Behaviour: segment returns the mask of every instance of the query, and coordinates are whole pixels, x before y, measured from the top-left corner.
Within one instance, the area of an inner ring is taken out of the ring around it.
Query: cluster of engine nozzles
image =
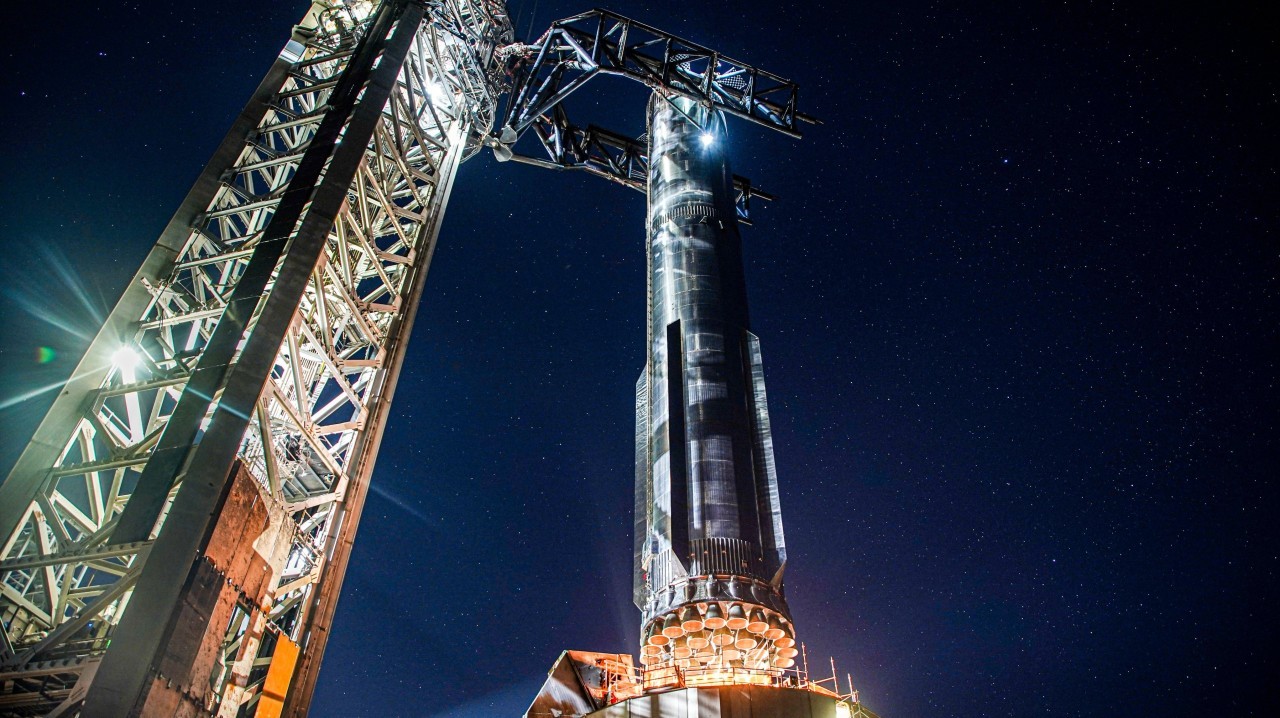
[[[643,665],[653,667],[671,664],[687,669],[696,668],[718,669],[741,668],[758,670],[791,668],[798,653],[793,627],[786,618],[770,610],[748,604],[734,603],[726,605],[711,603],[687,605],[652,621],[646,629],[640,659]]]

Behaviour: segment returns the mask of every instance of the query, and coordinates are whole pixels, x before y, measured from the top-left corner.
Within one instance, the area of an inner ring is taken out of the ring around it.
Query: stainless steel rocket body
[[[687,658],[669,652],[688,637],[697,648],[732,614],[745,616],[738,629],[774,623],[785,644],[794,643],[782,587],[782,572],[786,559],[758,339],[751,332],[731,174],[725,154],[724,116],[682,98],[667,98],[655,93],[649,102],[648,251],[649,267],[648,363],[637,384],[635,601],[644,614],[646,653],[653,663],[698,659],[695,647]],[[737,665],[782,666],[775,645],[761,638],[749,652],[728,648]],[[671,627],[672,620],[685,625],[682,633]]]

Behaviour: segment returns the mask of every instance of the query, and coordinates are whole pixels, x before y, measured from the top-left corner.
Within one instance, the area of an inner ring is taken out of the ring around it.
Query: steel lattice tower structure
[[[532,44],[517,43],[502,0],[315,0],[131,281],[0,489],[0,716],[306,715],[404,354],[458,165],[486,145],[499,157],[560,169],[581,169],[642,191],[649,189],[648,141],[570,122],[562,101],[594,76],[611,74],[645,82],[660,98],[742,118],[798,137],[797,86],[784,79],[606,10],[561,19]],[[737,215],[745,220],[751,197],[769,198],[736,175],[729,180]],[[537,158],[517,152],[520,139],[535,136],[546,156]]]
[[[313,4],[110,314],[0,490],[3,644],[0,714],[111,716],[190,713],[279,714],[284,693],[270,684],[292,685],[287,713],[305,714],[409,334],[458,163],[476,150],[493,123],[498,93],[496,50],[513,39],[503,4],[480,0]]]

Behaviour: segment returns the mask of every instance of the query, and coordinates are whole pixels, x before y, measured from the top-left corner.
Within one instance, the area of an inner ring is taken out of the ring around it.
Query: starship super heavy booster
[[[564,651],[524,717],[581,716],[585,718],[873,718],[852,693],[841,695],[837,679],[811,680],[806,666],[796,666],[797,644],[783,590],[786,556],[759,339],[751,332],[738,221],[742,181],[729,172],[724,112],[674,93],[655,91],[648,100],[644,184],[648,200],[645,245],[648,259],[647,364],[636,385],[634,600],[641,613],[641,653],[637,670],[628,654]]]
[[[646,363],[636,385],[634,560],[633,598],[641,614],[639,667],[629,654],[566,650],[554,664],[524,717],[647,718],[829,718],[871,716],[852,692],[842,695],[837,677],[812,681],[799,647],[782,587],[787,561],[759,339],[751,332],[739,226],[752,196],[769,198],[729,170],[726,117],[732,115],[797,137],[795,120],[814,121],[797,112],[795,83],[728,59],[717,52],[601,10],[559,21],[528,50],[502,126],[492,145],[497,157],[558,169],[581,169],[645,192],[648,287]],[[647,133],[639,141],[598,128],[573,125],[561,100],[597,74],[626,76],[653,88],[647,107]],[[512,151],[524,129],[537,136],[549,159],[536,158]]]
[[[642,664],[758,669],[791,667],[797,650],[781,583],[786,560],[759,340],[751,333],[731,175],[726,158],[723,115],[682,99],[653,94],[649,108],[648,253],[649,262],[648,363],[637,384],[635,573],[634,598],[644,617]]]

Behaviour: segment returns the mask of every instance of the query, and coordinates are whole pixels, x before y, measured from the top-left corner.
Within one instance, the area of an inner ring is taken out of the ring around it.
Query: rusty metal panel
[[[207,716],[206,707],[218,699],[218,690],[211,680],[222,668],[225,631],[239,608],[262,623],[261,606],[266,602],[289,546],[281,510],[266,500],[260,485],[242,463],[236,462],[216,510],[217,520],[188,569],[187,577],[174,612],[160,623],[165,624],[164,651],[158,657],[131,715]]]
[[[203,704],[212,698],[209,677],[217,664],[224,632],[238,603],[244,599],[242,592],[250,588],[260,593],[264,577],[272,576],[264,560],[254,549],[254,543],[270,526],[267,505],[254,478],[237,461],[217,512],[218,522],[210,533],[200,554],[193,563],[176,612],[172,615],[164,652],[158,658],[157,675],[142,701],[147,713],[178,698],[179,704],[192,702]],[[261,604],[261,594],[249,597]]]

